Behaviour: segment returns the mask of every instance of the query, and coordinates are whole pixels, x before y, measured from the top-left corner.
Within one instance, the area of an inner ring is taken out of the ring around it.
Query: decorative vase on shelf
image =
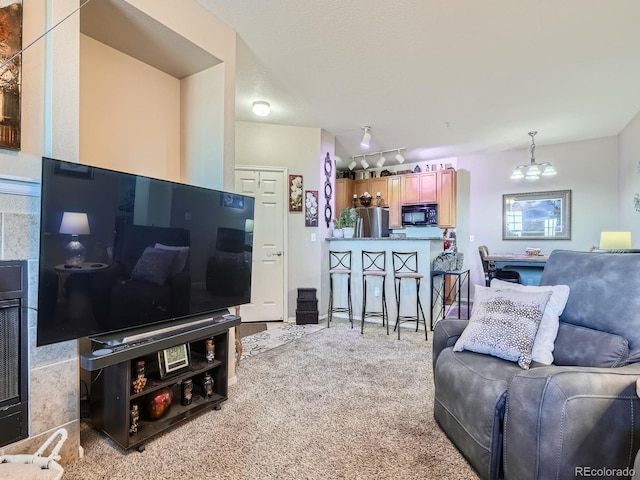
[[[362,207],[368,207],[371,205],[372,201],[372,197],[369,197],[361,196],[359,199]]]
[[[213,341],[213,339],[207,339],[205,343],[205,356],[206,360],[208,363],[212,363],[214,361],[215,357],[215,347]]]
[[[147,396],[145,400],[146,418],[149,420],[156,420],[162,417],[169,409],[171,405],[173,397],[172,391],[168,388],[164,388]]]
[[[207,372],[203,378],[201,384],[202,390],[202,394],[203,398],[208,399],[212,397],[214,392],[213,389],[214,385],[214,381],[208,372]]]
[[[344,233],[342,228],[335,228],[333,231],[333,237],[336,238],[344,238]]]
[[[132,389],[134,394],[143,391],[146,385],[147,381],[145,377],[145,361],[141,360],[136,361],[134,372],[134,380],[132,380]]]

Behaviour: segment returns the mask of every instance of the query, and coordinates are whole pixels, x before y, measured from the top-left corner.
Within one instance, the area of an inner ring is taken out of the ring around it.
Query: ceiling
[[[372,127],[371,152],[404,147],[403,155],[410,161],[429,160],[461,155],[529,147],[528,131],[537,130],[536,145],[570,142],[619,134],[640,108],[640,2],[636,0],[481,0],[308,0],[197,0],[238,32],[237,61],[236,119],[240,120],[322,128],[335,136],[338,168],[348,165],[351,156],[365,153],[359,145],[365,124]],[[273,111],[265,120],[250,113],[253,100],[267,100]]]
[[[141,11],[123,0],[102,0],[98,1],[86,1],[80,11],[80,27],[81,33],[154,67],[176,78],[181,79],[216,65],[220,60]]]

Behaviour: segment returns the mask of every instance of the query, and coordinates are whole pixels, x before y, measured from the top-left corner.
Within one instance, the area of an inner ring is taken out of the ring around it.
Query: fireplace
[[[28,355],[27,294],[28,289],[26,261],[0,261],[0,447],[28,437]]]

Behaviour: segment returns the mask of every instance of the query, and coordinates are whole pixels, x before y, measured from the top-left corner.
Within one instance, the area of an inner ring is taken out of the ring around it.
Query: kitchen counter
[[[386,251],[385,269],[387,273],[385,288],[387,306],[392,328],[395,323],[397,314],[392,253],[393,251],[410,252],[414,251],[418,252],[418,272],[423,275],[419,295],[426,316],[427,325],[429,321],[430,287],[429,279],[433,260],[443,250],[443,237],[424,237],[398,238],[392,237],[370,238],[327,238],[327,249],[338,251],[350,250],[352,254],[352,279],[351,283],[352,301],[354,312],[354,320],[359,322],[361,318],[363,291],[362,270],[362,251]],[[402,287],[402,302],[401,315],[415,315],[415,286],[405,282]],[[381,296],[378,282],[367,282],[367,294],[368,310],[375,311],[381,311]],[[347,304],[347,293],[346,276],[340,274],[334,279],[335,306],[342,306]],[[328,261],[323,267],[328,269]],[[345,313],[336,316],[346,317]],[[411,321],[403,325],[411,325]],[[373,321],[367,317],[367,322]]]
[[[386,241],[384,240],[391,241],[441,241],[445,240],[441,237],[406,237],[402,238],[396,237],[381,237],[375,238],[367,237],[349,238],[345,238],[327,237],[324,241]]]

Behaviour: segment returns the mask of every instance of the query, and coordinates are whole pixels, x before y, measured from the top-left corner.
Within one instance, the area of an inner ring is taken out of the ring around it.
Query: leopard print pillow
[[[461,351],[466,350],[490,355],[507,360],[517,362],[521,368],[528,369],[532,359],[531,353],[535,339],[546,305],[552,292],[525,292],[476,286],[472,314],[468,325],[454,346],[453,351]]]

